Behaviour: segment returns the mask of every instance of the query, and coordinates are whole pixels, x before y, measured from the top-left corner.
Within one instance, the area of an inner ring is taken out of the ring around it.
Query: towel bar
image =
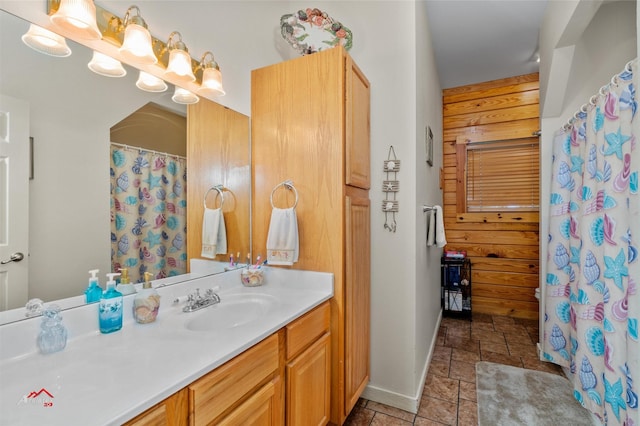
[[[423,212],[425,212],[430,211],[434,209],[434,207],[432,206],[423,205],[422,208]]]

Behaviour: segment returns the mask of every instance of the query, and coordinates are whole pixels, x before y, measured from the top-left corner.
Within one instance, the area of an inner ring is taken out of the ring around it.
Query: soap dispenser
[[[37,342],[39,349],[42,354],[47,354],[59,351],[65,348],[67,340],[67,331],[65,327],[62,323],[62,317],[60,314],[60,308],[56,305],[50,305],[44,309],[42,319],[41,330],[37,338]]]
[[[145,280],[142,290],[136,294],[133,304],[133,316],[137,322],[143,324],[150,323],[155,321],[160,307],[160,296],[155,289],[153,289],[150,281],[152,274],[148,272],[144,272]]]
[[[122,328],[123,314],[123,297],[121,293],[115,289],[116,283],[113,277],[121,275],[118,273],[107,273],[108,279],[107,288],[99,302],[99,327],[101,333],[109,333],[117,331]]]
[[[116,285],[116,290],[122,294],[123,296],[131,294],[136,293],[135,287],[130,281],[128,274],[128,268],[120,268],[121,274],[120,283]]]
[[[96,276],[99,271],[97,268],[88,272],[92,275],[89,279],[89,284],[85,292],[85,302],[88,303],[98,302],[101,298],[103,293],[102,289],[99,285],[99,280],[97,276]]]

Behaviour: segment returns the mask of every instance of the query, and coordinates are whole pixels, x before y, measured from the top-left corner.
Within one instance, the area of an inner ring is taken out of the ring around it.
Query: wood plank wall
[[[532,133],[539,129],[539,88],[538,73],[525,75],[443,90],[443,180],[445,224],[448,250],[466,250],[472,262],[472,308],[474,312],[533,319],[538,319],[538,302],[534,295],[535,289],[538,285],[539,263],[539,242],[538,223],[490,222],[466,223],[457,219],[456,192],[456,169],[464,166],[456,164],[456,137],[472,135],[477,140],[489,140],[531,137]]]

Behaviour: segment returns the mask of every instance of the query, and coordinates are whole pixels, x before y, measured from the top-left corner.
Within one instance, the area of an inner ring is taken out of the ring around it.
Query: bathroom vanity
[[[333,295],[333,274],[266,268],[266,284],[259,287],[244,287],[240,282],[240,270],[197,279],[157,289],[162,298],[158,321],[150,324],[136,324],[131,315],[133,295],[125,297],[125,320],[122,330],[109,334],[99,334],[97,324],[97,307],[94,303],[62,312],[70,337],[64,351],[46,355],[38,354],[35,340],[41,319],[35,318],[0,326],[0,342],[12,341],[12,347],[0,349],[0,425],[31,424],[64,425],[157,424],[245,424],[253,420],[273,424],[304,424],[325,424],[328,420],[330,391],[329,300]],[[195,312],[184,313],[181,304],[172,305],[171,301],[194,291],[216,288],[222,302]]]

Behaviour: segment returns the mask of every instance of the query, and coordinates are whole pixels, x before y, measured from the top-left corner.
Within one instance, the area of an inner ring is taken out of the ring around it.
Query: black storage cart
[[[443,310],[443,316],[458,317],[463,317],[471,320],[472,309],[471,286],[471,263],[469,258],[441,257],[441,306]]]

